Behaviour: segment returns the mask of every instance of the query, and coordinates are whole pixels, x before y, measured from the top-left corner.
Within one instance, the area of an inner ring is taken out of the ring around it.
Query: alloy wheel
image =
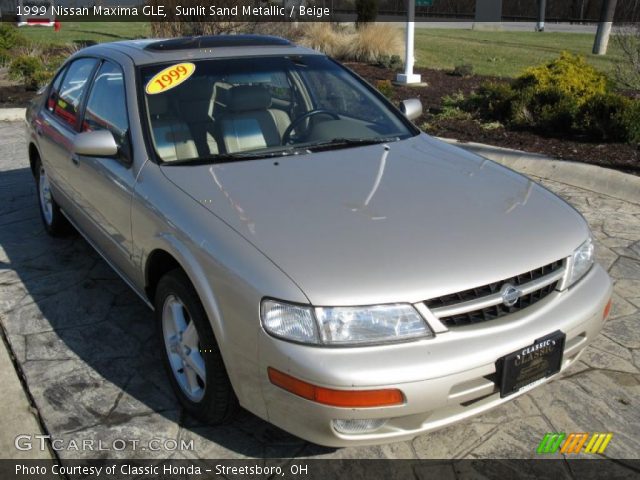
[[[164,302],[162,313],[162,327],[165,346],[172,372],[182,392],[193,402],[199,402],[204,397],[206,385],[206,368],[200,345],[199,336],[195,325],[182,301],[176,295],[168,295]]]

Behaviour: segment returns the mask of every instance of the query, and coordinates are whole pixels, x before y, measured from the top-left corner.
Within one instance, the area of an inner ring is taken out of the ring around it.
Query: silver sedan
[[[66,234],[71,223],[156,313],[159,343],[174,391],[188,412],[207,423],[228,421],[240,405],[269,422],[310,441],[331,446],[378,443],[407,438],[460,421],[509,400],[550,379],[575,362],[601,329],[610,309],[611,280],[594,261],[593,244],[587,223],[572,207],[525,176],[423,134],[412,124],[423,108],[417,100],[406,100],[397,108],[364,81],[328,57],[278,38],[242,35],[119,42],[88,47],[69,58],[27,111],[28,147],[44,228],[52,235]]]

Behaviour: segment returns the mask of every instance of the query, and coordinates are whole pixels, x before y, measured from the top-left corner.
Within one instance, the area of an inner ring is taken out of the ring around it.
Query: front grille
[[[554,291],[564,272],[564,261],[560,260],[522,274],[475,288],[442,296],[425,301],[424,303],[441,322],[450,327],[462,326],[496,319],[531,306],[544,298]],[[502,287],[508,283],[520,289],[524,292],[513,306],[506,306],[499,297]],[[495,303],[491,305],[475,307],[476,304]],[[459,311],[451,313],[454,309]]]

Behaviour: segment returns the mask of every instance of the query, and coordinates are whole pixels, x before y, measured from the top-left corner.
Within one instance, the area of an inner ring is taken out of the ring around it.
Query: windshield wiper
[[[243,152],[220,154],[202,157],[163,162],[163,165],[177,166],[184,165],[200,165],[224,163],[244,160],[269,158],[287,156],[299,153],[296,149],[289,148],[281,150],[264,152]]]
[[[325,151],[347,147],[372,145],[398,141],[399,137],[396,136],[392,137],[350,138],[337,138],[309,145],[293,145],[289,148],[273,151],[227,153],[189,159],[185,159],[163,162],[163,165],[175,166],[216,164],[255,159],[261,159],[296,155],[308,152],[321,151]]]
[[[393,142],[400,140],[398,136],[392,137],[380,137],[358,138],[334,138],[328,141],[325,141],[302,147],[309,151],[325,151],[329,150],[355,146],[362,146]]]

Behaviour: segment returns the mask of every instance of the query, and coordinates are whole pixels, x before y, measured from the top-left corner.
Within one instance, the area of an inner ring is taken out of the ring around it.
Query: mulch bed
[[[427,87],[394,86],[394,101],[409,98],[420,98],[425,111],[424,115],[415,122],[419,127],[428,122],[427,132],[432,135],[488,144],[542,154],[559,159],[583,162],[615,169],[640,176],[640,150],[634,146],[622,143],[605,143],[591,141],[587,138],[573,137],[551,137],[533,132],[508,130],[503,127],[488,129],[482,127],[480,123],[474,120],[458,119],[437,119],[436,115],[441,111],[442,97],[460,92],[466,96],[483,83],[487,81],[508,81],[502,78],[472,75],[468,77],[455,76],[445,71],[426,69],[416,69],[416,73],[420,73]],[[396,74],[390,70],[374,66],[354,63],[350,63],[346,65],[375,86],[379,80],[394,80]]]
[[[27,90],[24,86],[18,85],[0,85],[0,108],[14,108],[27,107],[29,102],[35,95],[35,90]]]

